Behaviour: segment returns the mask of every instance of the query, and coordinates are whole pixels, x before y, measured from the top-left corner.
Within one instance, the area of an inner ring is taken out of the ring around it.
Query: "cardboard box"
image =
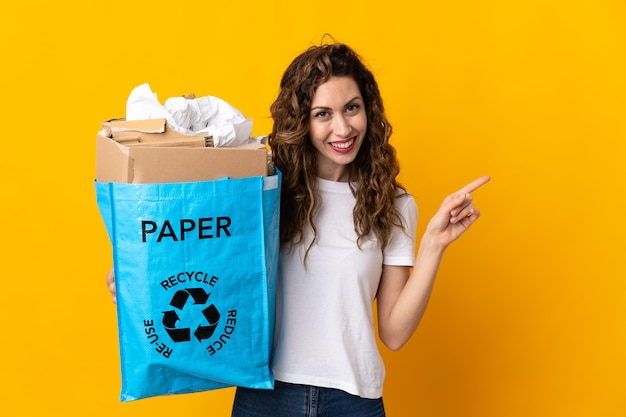
[[[167,128],[165,119],[155,119],[135,121],[126,121],[122,119],[115,119],[103,123],[103,130],[96,135],[96,180],[100,182],[143,183],[162,183],[199,181],[219,179],[224,177],[239,178],[272,174],[271,158],[265,144],[251,144],[227,148],[213,148],[210,137],[184,135]]]
[[[103,130],[108,137],[112,138],[121,143],[132,143],[139,142],[144,143],[167,142],[180,140],[183,141],[201,139],[208,139],[211,137],[185,135],[167,127],[166,120],[162,118],[141,120],[136,120],[128,121],[123,118],[118,119],[112,119],[102,123]]]

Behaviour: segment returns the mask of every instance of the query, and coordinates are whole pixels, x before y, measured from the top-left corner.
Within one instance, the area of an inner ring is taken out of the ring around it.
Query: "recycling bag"
[[[279,243],[279,209],[281,174],[271,176],[184,183],[150,184],[95,183],[97,203],[113,248],[122,383],[120,400],[127,401],[162,395],[196,392],[232,386],[272,389],[274,381],[270,366],[274,326],[275,293]]]

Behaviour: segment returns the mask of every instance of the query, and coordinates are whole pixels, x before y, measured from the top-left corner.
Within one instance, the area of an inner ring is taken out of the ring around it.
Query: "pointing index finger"
[[[481,186],[488,182],[491,178],[488,176],[483,176],[473,181],[465,186],[458,191],[461,193],[470,193],[477,189]]]

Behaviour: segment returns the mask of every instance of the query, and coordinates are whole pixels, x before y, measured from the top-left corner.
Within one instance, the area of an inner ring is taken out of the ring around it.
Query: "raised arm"
[[[479,178],[445,198],[439,209],[429,222],[422,237],[412,272],[409,267],[384,265],[377,296],[379,335],[384,344],[392,350],[400,349],[409,339],[417,327],[426,308],[441,260],[446,248],[463,234],[480,216],[480,212],[473,202],[473,197],[471,193],[490,180],[488,176]]]

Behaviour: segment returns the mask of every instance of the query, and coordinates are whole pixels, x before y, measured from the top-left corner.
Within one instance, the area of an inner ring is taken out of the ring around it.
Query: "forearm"
[[[379,331],[381,339],[391,350],[396,350],[402,347],[410,338],[415,331],[423,315],[428,303],[445,248],[438,244],[426,233],[422,238],[418,252],[416,256],[414,266],[407,280],[387,314],[383,317],[379,317]]]

